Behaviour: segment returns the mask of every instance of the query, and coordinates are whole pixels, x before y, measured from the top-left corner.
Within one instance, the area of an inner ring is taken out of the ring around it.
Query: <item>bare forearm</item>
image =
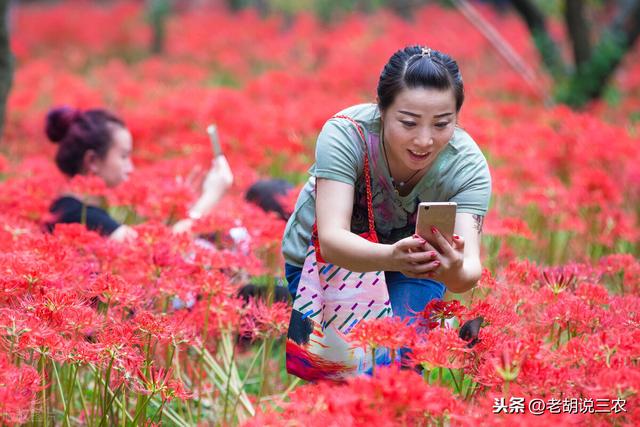
[[[476,258],[466,258],[461,268],[436,277],[436,280],[442,281],[449,291],[453,293],[463,293],[473,288],[477,283],[481,276],[482,268],[480,261]]]
[[[204,192],[191,208],[190,211],[199,216],[207,215],[223,196],[227,189],[227,186],[221,186],[212,188],[206,192]]]
[[[358,272],[392,270],[391,253],[392,249],[391,245],[380,244],[371,242],[357,235],[346,230],[336,229],[329,232],[324,235],[320,236],[320,244],[322,257],[326,261],[347,269]]]

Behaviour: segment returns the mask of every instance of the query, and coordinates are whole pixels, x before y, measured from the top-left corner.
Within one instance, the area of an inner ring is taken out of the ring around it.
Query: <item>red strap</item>
[[[339,118],[348,120],[355,126],[362,140],[364,157],[364,175],[366,187],[368,222],[368,227],[369,229],[367,234],[371,236],[372,240],[377,242],[377,234],[375,230],[374,220],[374,216],[372,200],[371,179],[369,165],[368,149],[364,132],[361,127],[353,118],[342,115],[337,115],[331,118]],[[315,247],[317,259],[321,261],[319,242],[318,243],[317,225],[317,219],[313,224],[312,239]],[[314,190],[317,194],[317,181]]]

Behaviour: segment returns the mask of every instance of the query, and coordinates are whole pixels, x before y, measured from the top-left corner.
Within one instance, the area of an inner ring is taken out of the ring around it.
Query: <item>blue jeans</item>
[[[385,272],[385,276],[390,297],[391,304],[394,315],[403,319],[408,318],[413,318],[415,314],[421,312],[428,303],[434,299],[442,299],[446,288],[442,283],[429,279],[420,279],[410,278],[399,272]],[[285,264],[285,275],[288,285],[289,291],[293,298],[296,293],[302,270],[301,268],[289,264]]]

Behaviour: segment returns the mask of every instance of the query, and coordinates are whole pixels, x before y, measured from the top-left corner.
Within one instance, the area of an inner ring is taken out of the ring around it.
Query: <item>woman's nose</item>
[[[430,131],[425,129],[426,130],[420,131],[416,137],[416,142],[419,146],[423,147],[427,147],[432,146],[434,142]]]

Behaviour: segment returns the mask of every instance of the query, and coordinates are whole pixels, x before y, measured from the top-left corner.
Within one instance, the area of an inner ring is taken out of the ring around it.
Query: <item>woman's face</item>
[[[420,88],[406,88],[399,92],[390,106],[382,114],[382,125],[384,129],[384,140],[392,171],[401,177],[410,173],[427,168],[431,165],[453,136],[457,118],[455,94],[453,89]]]
[[[127,180],[129,175],[133,170],[133,164],[131,159],[132,147],[132,137],[129,131],[125,128],[121,126],[114,126],[112,133],[112,144],[104,158],[96,158],[93,163],[91,170],[94,174],[102,178],[108,187],[114,187]]]

